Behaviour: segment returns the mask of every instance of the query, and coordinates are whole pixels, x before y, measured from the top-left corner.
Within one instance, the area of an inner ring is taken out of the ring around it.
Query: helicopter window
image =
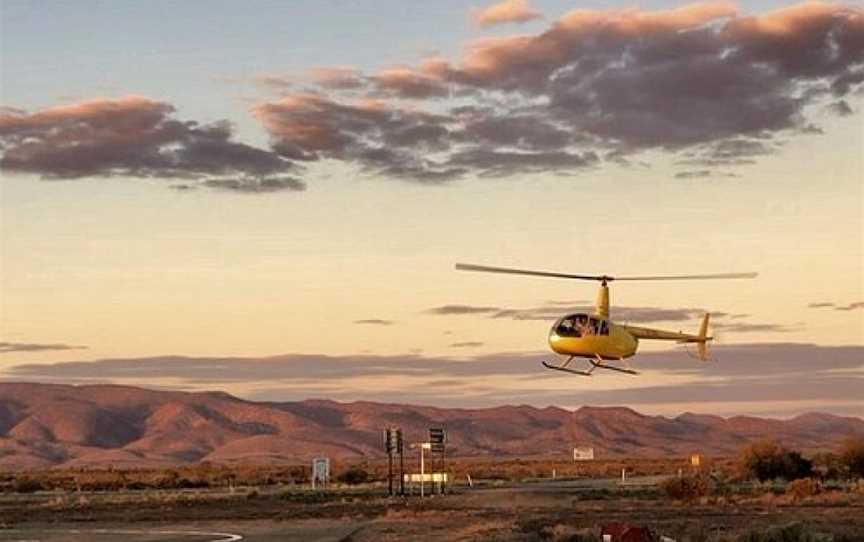
[[[588,317],[585,315],[572,315],[562,319],[556,327],[554,332],[558,335],[564,337],[580,337],[591,334],[590,326],[588,324]]]
[[[556,328],[555,331],[557,335],[565,337],[577,337],[581,336],[578,329],[575,324],[575,320],[573,317],[569,317],[561,320],[561,321]]]
[[[592,333],[596,335],[609,335],[608,323],[606,320],[602,320],[591,317],[589,326]]]

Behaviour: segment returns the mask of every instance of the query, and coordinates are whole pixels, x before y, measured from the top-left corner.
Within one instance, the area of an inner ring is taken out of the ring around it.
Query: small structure
[[[590,461],[595,459],[594,451],[594,447],[575,447],[573,450],[573,461]]]
[[[326,487],[330,481],[330,463],[329,458],[323,457],[313,458],[312,469],[312,477],[311,481],[313,490],[320,486],[321,487]]]
[[[703,457],[700,453],[694,453],[690,455],[690,464],[692,467],[696,467],[698,468],[702,463]]]
[[[601,526],[601,534],[603,542],[657,542],[658,536],[650,528],[630,524],[620,523],[614,523]]]

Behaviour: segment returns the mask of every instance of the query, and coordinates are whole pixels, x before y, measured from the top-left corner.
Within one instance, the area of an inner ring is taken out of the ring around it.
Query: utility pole
[[[421,498],[424,497],[425,475],[424,450],[431,449],[431,443],[421,443],[420,448],[420,475],[421,481],[420,492]]]
[[[394,496],[394,486],[393,482],[394,470],[394,455],[398,452],[400,460],[400,494],[404,495],[404,470],[402,430],[397,427],[389,427],[384,430],[383,435],[384,447],[388,457],[388,495]]]

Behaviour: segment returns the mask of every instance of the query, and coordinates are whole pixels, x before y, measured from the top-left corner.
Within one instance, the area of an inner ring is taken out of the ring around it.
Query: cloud
[[[738,177],[738,174],[727,172],[720,172],[709,170],[691,170],[689,171],[684,171],[678,172],[673,176],[677,179],[693,179],[717,177],[730,178]]]
[[[828,109],[835,114],[842,117],[853,115],[855,111],[852,108],[846,100],[841,100],[829,104]]]
[[[354,89],[362,87],[365,83],[359,70],[348,66],[337,66],[333,67],[318,67],[307,70],[310,77],[320,86],[331,89],[346,90]]]
[[[483,346],[486,343],[475,341],[463,341],[461,342],[455,342],[449,345],[450,347],[455,348],[475,348]]]
[[[238,179],[211,179],[203,182],[204,186],[230,191],[242,193],[254,193],[288,191],[302,191],[306,189],[306,185],[301,181],[290,177],[278,178],[279,177],[261,179],[245,177]]]
[[[858,309],[864,309],[864,302],[856,302],[850,303],[846,305],[840,305],[830,302],[816,302],[808,304],[808,308],[832,308],[838,311],[850,311]]]
[[[425,311],[426,313],[438,315],[456,315],[479,314],[494,314],[502,310],[496,307],[475,306],[456,304],[451,304],[432,308]]]
[[[712,325],[716,330],[727,331],[736,333],[767,332],[777,332],[782,333],[794,331],[800,328],[783,325],[767,323],[716,323]]]
[[[6,380],[35,380],[55,382],[111,382],[123,384],[171,385],[194,390],[224,389],[252,398],[287,400],[324,397],[341,400],[368,400],[436,404],[444,406],[496,406],[507,403],[573,406],[581,404],[612,405],[649,405],[653,409],[666,408],[680,412],[682,408],[713,412],[752,412],[756,403],[773,411],[773,403],[784,403],[783,409],[791,413],[814,409],[864,409],[860,392],[864,382],[864,346],[823,346],[795,343],[723,345],[713,349],[717,362],[696,362],[680,350],[641,353],[631,360],[633,366],[644,374],[637,377],[603,374],[589,380],[564,376],[543,369],[539,362],[550,358],[550,353],[499,353],[472,357],[468,360],[444,357],[398,356],[330,356],[294,354],[264,358],[211,357],[207,358],[165,357],[15,365],[5,370]]]
[[[370,79],[382,94],[407,98],[424,98],[443,97],[449,95],[448,87],[439,79],[410,69],[400,68],[383,70]]]
[[[351,103],[338,102],[320,95],[303,94],[286,96],[278,101],[260,104],[252,110],[274,139],[273,148],[287,158],[298,160],[317,160],[321,158],[331,158],[357,163],[370,173],[430,183],[434,183],[460,176],[465,170],[425,157],[429,154],[445,151],[449,148],[447,119],[439,115],[403,108],[393,107],[377,100],[364,100]]]
[[[25,352],[53,351],[64,350],[73,350],[86,349],[86,346],[76,345],[70,345],[59,343],[24,343],[0,342],[0,353]]]
[[[0,168],[7,172],[36,174],[46,179],[71,179],[96,176],[103,177],[122,176],[197,180],[210,187],[244,192],[299,188],[303,183],[285,176],[296,169],[293,164],[273,151],[260,149],[232,140],[232,126],[224,121],[203,125],[173,118],[174,106],[137,95],[114,99],[101,98],[30,112],[6,108],[0,112]]]
[[[788,139],[823,132],[811,117],[820,105],[842,113],[864,85],[864,9],[836,4],[806,3],[757,15],[742,15],[732,3],[712,2],[656,11],[626,9],[570,11],[539,33],[483,38],[468,43],[458,61],[437,57],[367,75],[345,67],[330,68],[331,78],[321,78],[308,89],[257,105],[253,112],[273,139],[273,147],[289,160],[335,159],[359,164],[369,174],[436,184],[470,176],[499,177],[546,172],[579,173],[605,163],[639,164],[638,154],[657,150],[669,153],[678,164],[694,166],[677,177],[732,176],[715,168],[745,166],[781,151]],[[525,3],[507,2],[489,8],[504,13]]]
[[[530,7],[528,0],[505,0],[482,9],[472,9],[470,13],[471,19],[477,24],[484,27],[507,23],[523,23],[543,17],[540,13]]]
[[[390,320],[380,319],[360,319],[353,322],[354,324],[369,325],[374,325],[389,326],[396,323]]]

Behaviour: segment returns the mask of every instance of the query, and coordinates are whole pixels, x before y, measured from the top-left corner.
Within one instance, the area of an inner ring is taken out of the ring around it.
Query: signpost
[[[430,452],[439,454],[439,461],[438,472],[446,472],[445,461],[446,436],[446,432],[444,428],[437,427],[429,428],[429,436]],[[440,482],[440,492],[443,493],[445,488],[443,477]],[[433,471],[434,469],[434,461],[433,463]]]
[[[394,494],[394,486],[393,482],[394,472],[394,455],[399,454],[400,488],[399,494],[404,496],[404,473],[403,440],[401,428],[389,427],[384,430],[383,437],[385,450],[388,456],[388,491],[391,496]]]
[[[590,461],[595,459],[594,447],[575,447],[573,450],[573,457],[574,461]]]
[[[429,428],[429,441],[410,444],[410,449],[419,449],[420,453],[419,461],[420,473],[406,476],[403,469],[400,478],[403,484],[406,480],[412,483],[420,482],[420,496],[425,497],[425,485],[428,480],[433,486],[433,492],[437,484],[440,493],[444,492],[445,484],[448,480],[444,463],[446,442],[446,431],[442,428]],[[432,457],[432,472],[427,474],[426,469],[426,451],[435,454],[439,454],[438,459],[437,472],[436,467],[435,456]],[[385,446],[389,435],[385,430]],[[402,457],[400,453],[400,462]]]

